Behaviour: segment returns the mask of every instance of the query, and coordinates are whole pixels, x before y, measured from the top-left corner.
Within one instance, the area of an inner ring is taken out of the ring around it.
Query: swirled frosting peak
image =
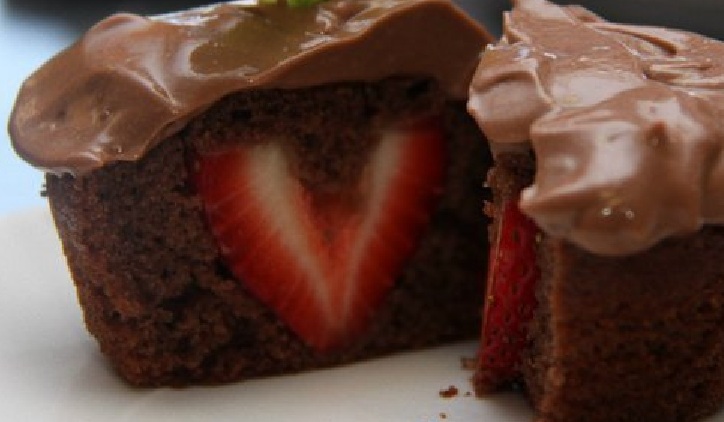
[[[534,183],[521,192],[520,208],[550,235],[566,239],[594,253],[605,255],[626,255],[643,251],[666,237],[690,234],[707,224],[724,224],[724,43],[683,31],[609,23],[580,7],[560,7],[542,0],[518,0],[513,10],[505,15],[505,34],[499,43],[487,47],[472,83],[469,109],[489,138],[496,155],[510,149],[532,146],[537,166]]]
[[[136,160],[161,140],[180,129],[193,117],[227,94],[246,89],[297,88],[346,81],[373,81],[392,76],[404,75],[434,78],[451,98],[464,100],[481,50],[489,38],[482,28],[447,0],[329,0],[310,7],[287,7],[284,3],[266,4],[260,0],[240,0],[172,14],[148,18],[129,14],[117,14],[98,23],[76,43],[52,59],[32,75],[21,88],[9,124],[9,131],[16,151],[31,164],[51,172],[80,174],[119,160]]]

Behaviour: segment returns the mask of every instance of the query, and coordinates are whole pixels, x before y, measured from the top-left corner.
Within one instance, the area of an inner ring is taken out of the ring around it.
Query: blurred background
[[[44,205],[44,201],[39,194],[42,187],[42,174],[17,158],[12,150],[5,126],[17,91],[26,76],[57,52],[70,44],[95,22],[116,11],[121,11],[145,14],[157,14],[204,4],[204,0],[105,0],[0,0],[0,111],[0,171],[0,216]],[[724,0],[580,0],[576,1],[614,21],[655,24],[695,30],[724,40]],[[508,0],[454,0],[472,16],[483,23],[494,34],[499,35],[502,11],[508,8]],[[561,0],[560,3],[574,3]]]

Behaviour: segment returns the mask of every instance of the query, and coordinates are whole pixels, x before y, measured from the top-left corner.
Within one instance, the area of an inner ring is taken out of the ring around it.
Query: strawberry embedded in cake
[[[528,326],[537,308],[536,290],[540,275],[536,252],[536,242],[540,231],[533,221],[522,213],[518,206],[518,195],[504,201],[495,220],[496,225],[490,253],[483,318],[482,339],[479,352],[479,368],[475,375],[475,384],[479,393],[489,392],[518,381],[521,376],[522,356],[528,345]]]
[[[315,185],[304,182],[294,170],[295,151],[278,138],[244,143],[196,156],[194,182],[203,201],[210,226],[228,266],[239,281],[264,303],[272,308],[306,344],[321,352],[345,346],[368,327],[370,320],[402,272],[404,266],[416,249],[443,190],[447,157],[442,124],[438,116],[410,124],[386,127],[373,135],[365,161],[344,185],[338,182]]]

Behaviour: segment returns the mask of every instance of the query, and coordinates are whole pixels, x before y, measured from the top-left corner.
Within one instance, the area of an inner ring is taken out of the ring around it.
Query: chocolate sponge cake
[[[350,1],[332,0],[311,6],[229,3],[151,18],[122,14],[106,19],[32,75],[22,87],[9,125],[14,147],[23,158],[47,172],[47,194],[88,328],[119,373],[134,385],[175,385],[224,382],[326,366],[473,336],[478,329],[484,257],[486,223],[480,216],[482,185],[490,158],[483,137],[465,110],[467,88],[488,34],[446,0]]]
[[[724,143],[724,43],[677,30],[610,23],[580,7],[559,7],[542,0],[519,0],[505,19],[505,34],[500,42],[486,49],[473,81],[469,108],[490,141],[496,164],[487,179],[495,197],[486,210],[494,218],[491,233],[492,248],[477,385],[480,394],[515,384],[524,386],[542,421],[695,421],[718,410],[724,401],[724,233],[722,150]]]

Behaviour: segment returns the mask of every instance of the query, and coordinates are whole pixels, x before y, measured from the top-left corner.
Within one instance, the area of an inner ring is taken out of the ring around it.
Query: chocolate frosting
[[[253,0],[244,0],[150,18],[127,14],[117,14],[98,23],[76,43],[52,59],[26,80],[19,93],[9,124],[9,130],[15,150],[31,164],[51,172],[81,174],[118,160],[137,160],[161,140],[178,131],[193,117],[222,97],[236,91],[261,88],[295,88],[345,81],[372,81],[395,75],[433,77],[453,99],[466,100],[469,83],[483,48],[489,37],[481,27],[446,0],[331,0],[309,8],[293,8],[283,5],[261,5]]]
[[[542,0],[519,0],[513,10],[505,16],[505,34],[500,42],[487,48],[472,83],[469,109],[491,141],[495,155],[511,149],[533,148],[537,167],[534,183],[521,192],[520,207],[548,234],[568,240],[593,253],[605,255],[625,255],[641,252],[667,237],[693,233],[706,224],[724,224],[724,158],[721,151],[724,140],[724,44],[695,34],[662,28],[612,24],[579,7],[559,7]]]

